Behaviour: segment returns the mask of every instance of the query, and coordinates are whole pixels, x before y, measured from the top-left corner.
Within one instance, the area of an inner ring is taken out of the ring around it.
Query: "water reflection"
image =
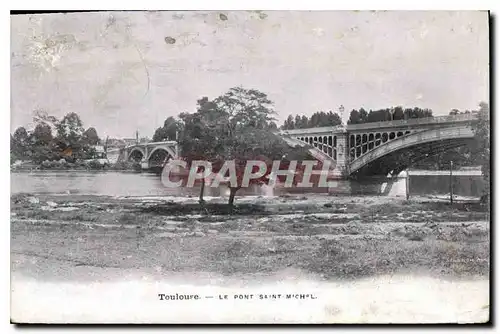
[[[11,173],[11,193],[38,193],[96,195],[115,196],[198,196],[200,189],[198,185],[192,188],[183,187],[181,188],[168,188],[163,185],[159,176],[155,174],[147,173],[120,172],[110,171],[104,172],[60,171],[38,171],[34,172],[17,172]],[[260,189],[259,187],[254,186],[247,189],[241,189],[237,195],[265,195],[269,193]],[[226,195],[227,188],[223,187],[217,188],[205,187],[205,196],[222,196]]]
[[[11,172],[11,193],[39,193],[97,195],[114,196],[199,196],[199,186],[192,187],[168,188],[163,184],[159,175],[151,173],[143,173],[108,171],[103,172],[91,171],[36,171],[32,172]],[[406,182],[404,178],[395,179],[393,183],[387,181],[387,179],[373,178],[361,181],[347,180],[341,180],[333,181],[333,188],[280,188],[260,187],[256,185],[238,190],[237,196],[277,196],[285,194],[320,193],[325,193],[345,195],[379,195],[406,196]],[[449,176],[417,176],[410,178],[410,194],[445,194],[449,192]],[[458,195],[471,196],[479,196],[482,187],[475,184],[482,181],[481,176],[457,176],[454,180],[454,193]],[[204,196],[225,197],[229,196],[227,187],[223,186],[216,188],[206,186]]]

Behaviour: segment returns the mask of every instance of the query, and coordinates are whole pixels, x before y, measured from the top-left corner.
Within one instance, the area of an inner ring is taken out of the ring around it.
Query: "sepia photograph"
[[[490,212],[490,41],[491,13],[487,11],[287,10],[245,10],[10,12],[10,322],[16,324],[479,324],[490,323]]]

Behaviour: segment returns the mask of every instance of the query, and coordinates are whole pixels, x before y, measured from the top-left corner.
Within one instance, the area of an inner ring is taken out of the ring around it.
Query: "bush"
[[[91,169],[101,169],[105,166],[102,164],[97,160],[93,160],[89,162],[88,161],[87,167]]]
[[[142,168],[140,163],[127,161],[120,161],[111,166],[111,169],[116,170],[141,170],[141,168]]]

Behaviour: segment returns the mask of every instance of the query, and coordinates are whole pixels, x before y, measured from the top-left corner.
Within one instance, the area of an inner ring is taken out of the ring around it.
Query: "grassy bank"
[[[11,171],[15,171],[50,170],[58,171],[63,170],[74,170],[78,171],[87,170],[103,170],[126,171],[138,171],[142,170],[140,163],[132,162],[102,163],[97,160],[92,160],[69,162],[63,159],[58,161],[46,161],[39,163],[35,163],[30,161],[26,161],[18,164],[11,164]]]
[[[410,202],[380,198],[337,198],[324,196],[319,199],[306,197],[258,198],[248,203],[239,203],[231,216],[227,213],[224,204],[210,201],[202,208],[194,200],[182,203],[143,200],[136,198],[111,198],[87,196],[62,197],[17,195],[11,198],[11,222],[13,270],[32,276],[61,278],[71,274],[71,268],[84,267],[159,270],[174,272],[212,272],[225,275],[265,273],[270,274],[292,268],[330,279],[350,279],[376,275],[409,273],[458,278],[487,276],[489,272],[489,213],[477,203],[456,203],[453,207],[446,203],[430,202]],[[32,258],[39,264],[33,267]]]

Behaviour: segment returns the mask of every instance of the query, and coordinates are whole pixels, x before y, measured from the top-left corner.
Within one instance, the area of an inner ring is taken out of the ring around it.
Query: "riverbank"
[[[106,267],[109,262],[124,268],[148,262],[142,257],[160,251],[158,247],[162,243],[162,252],[175,253],[175,263],[171,256],[153,261],[157,265],[183,270],[187,268],[224,273],[272,272],[293,265],[299,269],[333,278],[355,278],[370,275],[402,273],[415,270],[440,276],[484,276],[489,274],[489,216],[477,203],[457,203],[452,207],[444,202],[404,201],[367,198],[339,198],[324,196],[292,196],[273,198],[255,197],[237,200],[235,215],[228,216],[221,198],[208,198],[204,208],[200,208],[195,198],[170,198],[152,198],[76,196],[19,196],[12,196],[11,204],[13,253],[40,254],[40,247],[51,249],[52,256],[65,258],[69,247],[79,246],[81,254],[76,253],[67,260],[85,263],[86,249],[108,249],[117,257],[96,258],[89,264]],[[120,255],[134,253],[133,260],[123,259]],[[242,266],[241,255],[250,262]],[[78,241],[83,234],[85,242]]]
[[[97,170],[108,171],[142,171],[141,163],[131,162],[104,163],[99,160],[90,160],[73,162],[69,162],[63,159],[55,161],[44,161],[41,163],[36,163],[29,161],[16,162],[10,165],[11,172],[39,171],[93,171]]]
[[[228,281],[239,291],[249,290],[244,286],[266,282],[268,291],[277,291],[276,277],[286,280],[296,278],[314,286],[343,286],[344,296],[350,283],[368,287],[370,280],[378,280],[382,277],[384,289],[393,289],[387,285],[390,278],[411,284],[425,280],[448,288],[481,284],[479,290],[460,291],[461,295],[474,292],[479,304],[473,307],[483,315],[475,320],[484,321],[489,306],[487,284],[489,277],[490,232],[488,212],[476,202],[459,202],[451,206],[444,201],[415,198],[408,202],[402,199],[382,197],[343,197],[308,195],[275,197],[266,198],[258,196],[237,198],[237,211],[232,216],[220,211],[225,199],[207,197],[205,208],[200,208],[195,197],[140,197],[28,195],[11,196],[11,254],[13,282],[45,282],[49,284],[79,284],[82,290],[92,282],[101,282],[117,289],[119,283],[141,281],[145,276],[150,283],[166,280],[170,286],[177,280],[198,287],[209,284],[224,290]],[[345,315],[343,306],[335,303],[342,312],[324,316],[333,321],[351,319]],[[29,287],[17,285],[20,293]],[[376,319],[372,315],[360,319]],[[437,318],[429,315],[428,322]],[[372,306],[363,302],[363,308]],[[407,281],[412,276],[416,281]]]

